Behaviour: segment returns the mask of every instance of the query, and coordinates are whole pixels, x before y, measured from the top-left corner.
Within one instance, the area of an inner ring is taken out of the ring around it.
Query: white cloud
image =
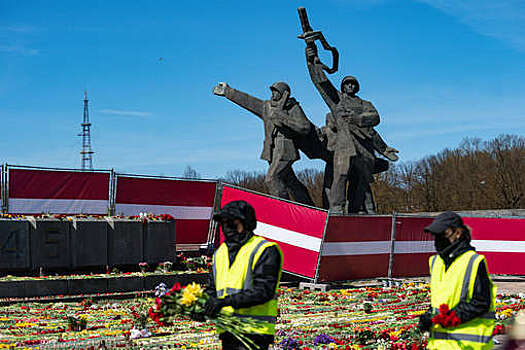
[[[122,116],[137,117],[147,117],[152,116],[152,113],[148,112],[132,111],[124,110],[104,109],[99,111],[102,113]]]
[[[34,49],[21,46],[10,46],[0,45],[0,52],[4,52],[16,54],[28,55],[29,56],[36,55],[40,52],[36,49]]]
[[[0,30],[3,30],[11,32],[22,33],[32,33],[38,30],[37,29],[37,28],[33,26],[27,25],[12,25],[10,26],[0,27]]]
[[[525,1],[521,0],[500,0],[496,1],[492,0],[416,0],[425,3],[459,19],[459,21],[467,25],[480,34],[495,38],[504,41],[520,51],[525,51]]]

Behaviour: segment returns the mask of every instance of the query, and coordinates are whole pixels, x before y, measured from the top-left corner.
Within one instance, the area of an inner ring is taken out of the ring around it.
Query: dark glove
[[[195,321],[200,322],[206,322],[205,315],[201,313],[196,313],[192,312],[190,315],[190,318]]]
[[[425,331],[430,331],[430,329],[432,325],[432,314],[429,312],[427,312],[420,316],[418,326],[419,329],[424,332]]]
[[[212,318],[216,317],[222,308],[229,305],[228,301],[229,300],[225,298],[223,299],[216,298],[214,297],[210,297],[204,306],[204,314],[209,317]]]

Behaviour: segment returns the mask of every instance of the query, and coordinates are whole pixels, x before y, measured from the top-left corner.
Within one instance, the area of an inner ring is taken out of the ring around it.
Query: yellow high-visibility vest
[[[455,259],[446,271],[443,259],[438,254],[430,257],[429,262],[431,277],[430,281],[431,295],[431,305],[434,314],[438,314],[440,305],[447,304],[452,310],[461,301],[468,301],[472,299],[475,281],[480,264],[486,264],[485,257],[471,250],[464,253]],[[451,349],[491,349],[493,345],[492,336],[495,320],[495,299],[497,288],[489,278],[491,289],[491,305],[488,313],[453,328],[444,328],[438,325],[432,325],[427,348],[444,350]]]
[[[276,243],[267,241],[262,237],[253,235],[239,250],[230,268],[228,248],[224,242],[216,251],[213,258],[213,273],[218,298],[223,298],[250,288],[253,283],[253,274],[254,268],[259,258],[265,249],[271,246],[276,246],[281,256],[281,265],[279,270],[278,281],[275,292],[277,292],[281,276],[282,262],[282,253],[279,247]],[[248,333],[268,334],[275,335],[275,324],[277,317],[277,295],[275,298],[265,303],[246,308],[233,309],[231,306],[225,307],[221,310],[243,318],[252,318],[256,320],[262,321],[260,326],[256,327],[250,327]],[[220,333],[225,332],[219,328],[216,330]]]

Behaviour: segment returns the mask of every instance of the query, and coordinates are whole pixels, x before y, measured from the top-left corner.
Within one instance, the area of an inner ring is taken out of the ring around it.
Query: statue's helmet
[[[290,88],[288,84],[284,82],[276,82],[270,86],[270,90],[274,90],[280,93],[281,95],[281,97],[286,90],[289,94],[290,92]]]
[[[359,92],[360,88],[360,87],[359,83],[356,77],[352,76],[345,76],[341,82],[341,86],[340,88],[342,92],[344,91],[343,89],[345,84],[349,82],[353,82],[356,86],[356,90],[355,93]]]

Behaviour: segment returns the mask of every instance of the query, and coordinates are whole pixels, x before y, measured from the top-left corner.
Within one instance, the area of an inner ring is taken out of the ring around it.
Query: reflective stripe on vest
[[[452,310],[461,302],[469,302],[473,296],[475,280],[480,264],[486,264],[483,256],[477,254],[473,251],[467,251],[455,259],[447,270],[443,260],[438,254],[429,259],[429,266],[431,270],[431,304],[433,313],[439,313],[440,304],[447,304]],[[492,333],[494,326],[495,314],[494,309],[496,290],[491,281],[491,306],[489,311],[471,320],[452,328],[444,328],[438,325],[433,325],[427,348],[432,349],[459,349],[468,348],[474,350],[490,349],[492,345]]]
[[[467,341],[481,343],[488,343],[492,340],[493,336],[486,336],[469,334],[453,333],[436,332],[432,332],[432,337],[436,339],[443,340]]]
[[[257,244],[251,253],[249,259],[248,266],[245,279],[244,280],[244,284],[242,289],[228,288],[217,290],[217,297],[221,297],[225,295],[230,295],[238,293],[244,289],[248,289],[252,287],[253,283],[253,271],[252,269],[255,256],[258,251],[262,245],[270,242],[266,240],[263,240]],[[213,264],[213,269],[215,282],[217,286],[216,273],[215,264]]]
[[[479,255],[477,254],[473,254],[469,260],[465,273],[461,292],[460,301],[466,301],[467,299],[468,294],[469,290],[469,285],[471,278],[472,270],[474,262],[477,258]]]
[[[437,255],[436,255],[434,256],[433,257],[431,262],[430,273],[432,273],[435,262],[437,258]]]
[[[238,293],[241,291],[242,291],[242,289],[228,288],[224,288],[226,289],[217,290],[217,297],[219,298],[225,295],[230,295]]]
[[[266,240],[262,240],[253,250],[250,256],[246,275],[244,282],[243,289],[248,289],[252,287],[253,283],[253,269],[252,271],[254,259],[256,254],[262,245],[263,245],[270,242]]]
[[[259,258],[266,248],[271,247],[276,247],[281,257],[281,269],[282,267],[282,253],[276,243],[268,241],[259,236],[252,236],[239,250],[233,262],[230,263],[229,258],[228,247],[223,243],[216,251],[214,255],[213,268],[217,297],[224,298],[228,295],[233,295],[252,288],[254,283],[254,274],[253,270]],[[250,307],[235,309],[230,306],[222,308],[222,312],[235,315],[242,318],[263,321],[256,324],[246,325],[250,328],[249,333],[268,334],[272,335],[275,334],[275,325],[277,318],[277,292],[278,284],[277,282],[274,298],[261,304],[255,305]],[[279,270],[278,283],[280,280],[281,270]],[[221,333],[225,330],[217,328],[218,332]]]

